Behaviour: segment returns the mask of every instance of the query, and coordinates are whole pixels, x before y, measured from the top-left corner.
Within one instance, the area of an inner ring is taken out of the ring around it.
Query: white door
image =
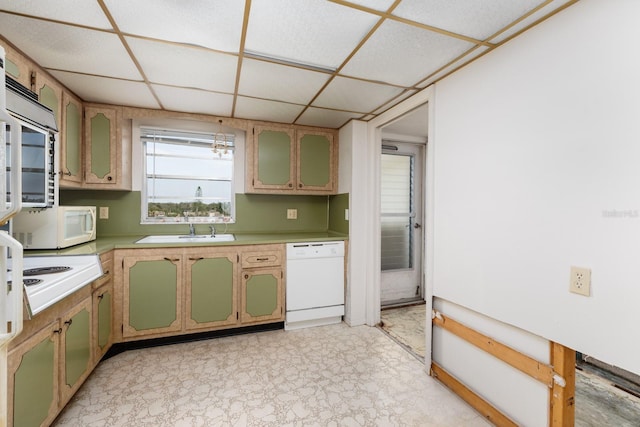
[[[387,305],[407,301],[423,299],[423,227],[422,205],[424,150],[424,145],[383,141],[381,163],[381,305]]]

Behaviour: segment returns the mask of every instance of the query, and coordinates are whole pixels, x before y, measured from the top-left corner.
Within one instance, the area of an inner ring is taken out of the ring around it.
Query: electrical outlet
[[[99,219],[109,219],[109,207],[100,207],[99,210]]]
[[[590,296],[591,276],[591,269],[577,267],[571,266],[570,286],[569,291],[578,294],[586,296]]]
[[[297,219],[297,209],[287,209],[287,219]]]

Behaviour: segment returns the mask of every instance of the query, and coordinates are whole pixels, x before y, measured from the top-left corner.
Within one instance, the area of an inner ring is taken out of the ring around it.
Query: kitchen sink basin
[[[210,235],[150,235],[136,241],[135,243],[145,244],[143,243],[151,244],[174,243],[209,243],[234,241],[235,239],[234,234],[218,234],[214,236]]]

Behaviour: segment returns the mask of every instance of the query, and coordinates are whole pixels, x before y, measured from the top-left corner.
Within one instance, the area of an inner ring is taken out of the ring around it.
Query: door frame
[[[367,146],[369,151],[365,157],[371,162],[366,190],[365,203],[370,215],[359,231],[364,231],[366,235],[352,236],[366,242],[366,253],[360,254],[368,266],[366,288],[365,312],[367,325],[374,326],[380,322],[380,281],[381,277],[380,212],[380,158],[382,150],[382,133],[381,128],[398,120],[408,112],[426,103],[428,111],[428,139],[424,169],[423,205],[424,225],[423,268],[425,272],[424,294],[426,305],[426,321],[430,323],[433,303],[434,240],[434,208],[433,204],[434,176],[434,147],[435,87],[431,85],[390,109],[367,122]],[[431,365],[432,327],[425,327],[425,366],[428,371]]]
[[[413,267],[393,270],[381,272],[381,304],[382,302],[382,284],[385,283],[384,275],[390,276],[386,280],[396,281],[411,276],[416,279],[418,287],[418,294],[412,297],[402,299],[407,299],[424,300],[425,296],[424,263],[424,217],[425,219],[424,209],[425,205],[424,198],[426,194],[425,189],[426,141],[414,141],[409,138],[392,137],[394,138],[383,137],[383,145],[397,145],[398,151],[387,151],[383,149],[381,155],[401,155],[408,156],[412,158],[414,173],[414,186],[420,190],[414,192],[413,196],[417,202],[414,209],[414,223],[420,224],[419,230],[413,227],[410,231],[413,235],[414,242],[413,247],[415,253],[412,255],[414,264]],[[419,232],[419,238],[415,237]],[[398,300],[387,300],[387,302]]]

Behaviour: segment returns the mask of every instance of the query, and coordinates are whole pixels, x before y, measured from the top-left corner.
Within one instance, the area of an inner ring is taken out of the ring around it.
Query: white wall
[[[434,133],[434,227],[433,294],[639,374],[640,371],[640,201],[640,57],[638,53],[640,4],[637,0],[583,0],[436,84]],[[592,268],[592,296],[588,298],[568,293],[569,271],[571,265]]]
[[[362,256],[367,247],[365,218],[369,217],[364,200],[367,196],[366,188],[367,182],[363,176],[367,167],[366,162],[358,161],[360,157],[353,153],[361,153],[366,150],[366,144],[367,126],[365,122],[353,120],[339,130],[339,178],[338,193],[349,193],[349,229],[348,260],[346,284],[345,322],[352,326],[366,324],[366,306],[367,278],[371,274],[368,265],[368,260]]]

